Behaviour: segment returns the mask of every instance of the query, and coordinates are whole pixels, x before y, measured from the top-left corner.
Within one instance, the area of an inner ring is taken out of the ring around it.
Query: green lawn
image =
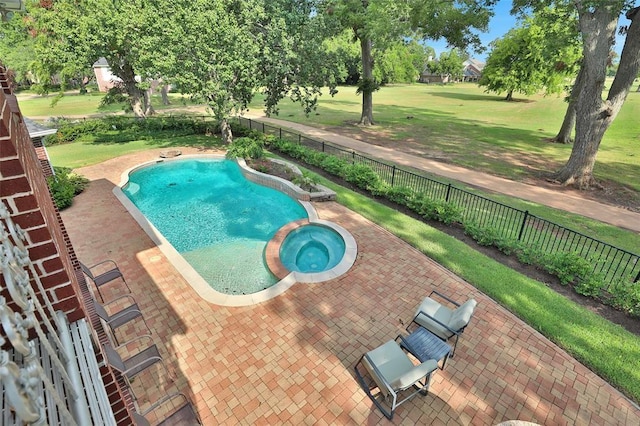
[[[54,117],[96,115],[112,113],[119,113],[123,112],[125,105],[121,103],[108,105],[104,107],[99,106],[105,94],[100,92],[92,92],[82,95],[76,93],[66,92],[53,106],[52,103],[58,96],[57,94],[51,94],[44,96],[37,96],[30,93],[26,93],[18,95],[18,99],[21,111],[27,117]],[[157,110],[161,110],[169,108],[180,108],[186,105],[192,105],[187,99],[177,94],[170,94],[171,105],[167,106],[163,105],[159,95],[152,95],[152,105]]]
[[[530,174],[555,170],[565,163],[571,153],[571,146],[548,143],[548,139],[555,136],[561,124],[567,105],[559,96],[541,96],[521,97],[515,102],[505,102],[503,97],[485,93],[476,84],[463,83],[451,85],[408,84],[385,87],[374,94],[374,118],[377,124],[371,129],[363,129],[353,125],[360,118],[361,100],[353,87],[340,87],[337,96],[322,95],[316,114],[305,117],[299,106],[285,99],[281,104],[278,118],[320,127],[338,127],[348,132],[371,138],[382,136],[394,141],[418,144],[433,155],[462,166],[518,180],[523,179]],[[632,92],[601,144],[595,168],[596,178],[614,181],[640,192],[640,119],[640,93]],[[261,110],[261,99],[256,99],[251,106],[252,110]]]

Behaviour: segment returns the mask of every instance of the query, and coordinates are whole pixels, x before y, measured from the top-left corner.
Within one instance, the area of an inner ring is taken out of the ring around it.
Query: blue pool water
[[[305,209],[296,201],[281,192],[255,184],[245,179],[235,161],[220,159],[187,159],[159,163],[137,170],[130,174],[128,184],[122,189],[124,193],[173,246],[215,290],[228,294],[251,294],[276,284],[277,279],[269,272],[264,263],[263,254],[265,246],[279,228],[289,222],[308,217]]]
[[[283,265],[291,271],[307,273],[321,272],[334,268],[342,259],[345,252],[345,243],[340,234],[330,228],[319,225],[306,225],[292,231],[285,238],[280,249],[280,259]]]

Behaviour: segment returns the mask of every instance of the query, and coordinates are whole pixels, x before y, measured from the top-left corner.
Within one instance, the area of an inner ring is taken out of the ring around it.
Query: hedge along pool
[[[213,303],[238,306],[251,304],[268,299],[284,291],[303,276],[292,273],[279,281],[265,264],[264,254],[266,245],[284,225],[297,221],[319,220],[310,203],[295,200],[282,192],[253,183],[246,179],[241,168],[236,162],[217,156],[196,156],[150,162],[127,171],[123,176],[121,187],[114,188],[114,193],[175,266],[202,297]],[[337,268],[346,271],[355,262],[355,253],[350,249],[348,268]],[[355,240],[349,245],[355,247]],[[333,274],[324,279],[333,278]]]

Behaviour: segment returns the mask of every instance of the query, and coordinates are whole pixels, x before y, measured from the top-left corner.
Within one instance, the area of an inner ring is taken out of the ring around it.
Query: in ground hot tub
[[[283,265],[291,271],[306,273],[313,273],[326,271],[335,267],[343,258],[345,251],[345,242],[341,235],[332,228],[316,224],[309,224],[296,229],[290,232],[285,238],[280,248],[280,259]]]
[[[292,222],[282,227],[268,244],[265,253],[266,263],[273,274],[281,279],[290,276],[298,282],[316,283],[336,278],[345,273],[353,266],[357,255],[357,246],[355,240],[351,234],[343,228],[335,223],[319,219],[308,220],[304,219]]]

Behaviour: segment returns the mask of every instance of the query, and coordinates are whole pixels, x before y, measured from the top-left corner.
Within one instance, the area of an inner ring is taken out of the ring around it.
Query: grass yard
[[[336,97],[321,96],[317,112],[306,118],[298,105],[286,100],[281,102],[279,118],[324,128],[392,145],[397,141],[399,149],[421,149],[429,156],[463,166],[516,180],[521,180],[555,170],[565,163],[571,153],[571,146],[549,143],[548,139],[555,136],[560,127],[567,105],[560,96],[517,97],[516,102],[505,102],[503,97],[485,93],[476,84],[464,83],[449,85],[416,84],[386,86],[374,94],[374,118],[378,124],[371,128],[361,128],[354,125],[360,118],[361,97],[356,95],[354,87],[340,87]],[[640,93],[632,92],[601,144],[594,173],[598,179],[611,181],[640,193],[640,119]],[[252,110],[261,110],[261,99],[257,99],[251,104]]]
[[[57,117],[80,116],[94,116],[112,113],[122,113],[126,105],[122,103],[112,104],[102,107],[101,108],[100,103],[105,94],[100,92],[91,92],[81,95],[76,92],[67,92],[60,98],[56,104],[52,106],[52,102],[58,97],[58,94],[51,94],[44,96],[32,95],[34,94],[28,93],[18,94],[18,99],[21,111],[27,117]],[[162,104],[160,95],[152,95],[152,105],[157,110],[161,110],[171,108],[181,108],[187,105],[192,105],[189,100],[178,94],[169,94],[171,105],[166,106]]]

